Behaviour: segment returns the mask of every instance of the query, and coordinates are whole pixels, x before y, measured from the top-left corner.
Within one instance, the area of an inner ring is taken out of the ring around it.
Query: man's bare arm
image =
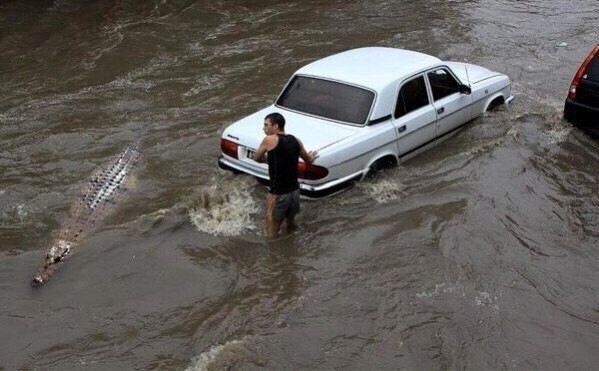
[[[265,162],[266,158],[265,156],[266,152],[274,148],[273,143],[274,138],[270,136],[266,136],[258,148],[255,154],[254,159],[255,161],[260,162]]]
[[[318,152],[317,151],[313,151],[307,152],[302,142],[298,140],[298,141],[300,145],[300,156],[304,161],[308,163],[312,163],[318,156]]]

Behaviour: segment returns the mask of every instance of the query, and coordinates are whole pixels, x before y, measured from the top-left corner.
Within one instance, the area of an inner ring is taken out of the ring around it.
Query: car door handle
[[[442,108],[437,109],[437,114],[442,114],[444,111],[444,107],[440,107]]]
[[[407,129],[406,126],[407,125],[404,125],[402,126],[397,129],[398,133],[402,133],[403,132]]]

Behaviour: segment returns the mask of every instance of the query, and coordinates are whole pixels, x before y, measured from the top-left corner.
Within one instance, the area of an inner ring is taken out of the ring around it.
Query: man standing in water
[[[257,150],[254,159],[259,162],[264,162],[267,157],[270,181],[270,190],[267,196],[266,205],[266,233],[269,238],[277,238],[284,218],[289,228],[294,226],[294,217],[300,210],[300,195],[298,177],[298,160],[300,156],[306,163],[312,163],[317,156],[317,152],[313,151],[308,153],[299,139],[284,132],[285,118],[280,113],[272,113],[265,116],[263,129],[266,136]]]

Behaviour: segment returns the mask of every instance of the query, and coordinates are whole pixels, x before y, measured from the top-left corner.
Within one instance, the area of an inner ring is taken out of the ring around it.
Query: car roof
[[[346,82],[379,91],[391,83],[417,72],[440,64],[441,60],[435,57],[425,54],[408,50],[384,47],[365,47],[342,52],[313,62],[299,69],[296,74],[307,75]]]

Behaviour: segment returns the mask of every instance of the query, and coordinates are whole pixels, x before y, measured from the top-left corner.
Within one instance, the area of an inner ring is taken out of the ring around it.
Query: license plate
[[[248,149],[247,152],[247,158],[252,159],[254,159],[255,155],[255,151],[254,150]]]

